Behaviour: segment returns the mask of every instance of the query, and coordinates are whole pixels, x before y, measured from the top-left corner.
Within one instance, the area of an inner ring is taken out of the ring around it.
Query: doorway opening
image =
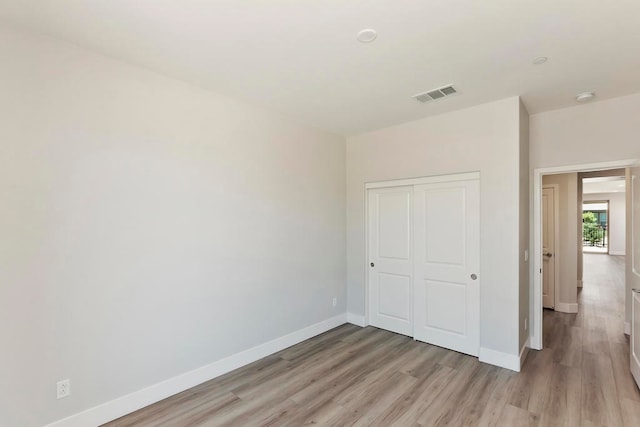
[[[367,231],[366,278],[367,324],[412,337],[417,340],[477,357],[480,352],[480,175],[476,172],[365,184],[366,193]]]
[[[543,326],[543,307],[549,307],[551,313],[578,313],[579,292],[584,284],[583,274],[584,262],[589,262],[587,273],[592,266],[591,259],[582,259],[592,255],[584,254],[583,201],[608,202],[607,208],[598,210],[594,223],[606,233],[594,246],[606,247],[606,251],[612,251],[613,227],[612,213],[613,205],[612,199],[599,193],[586,192],[583,199],[583,180],[587,178],[618,177],[606,179],[623,185],[622,190],[626,189],[630,181],[628,169],[638,162],[631,160],[552,168],[534,169],[533,254],[533,262],[531,322],[531,348],[539,350],[543,348],[543,338],[552,339]],[[618,269],[621,305],[619,322],[609,319],[606,327],[613,331],[619,329],[619,336],[623,337],[622,332],[628,333],[625,309],[627,295],[626,289],[623,252],[618,254],[617,263]],[[548,232],[553,231],[553,227],[545,227],[542,217],[551,215],[549,207],[545,210],[544,192],[549,198],[547,187],[558,184],[559,200],[556,207],[558,211],[554,217],[560,219],[559,227],[554,228],[558,233],[552,236],[556,242],[553,252],[548,250],[550,242]],[[555,278],[555,290],[544,286],[543,278]],[[626,208],[622,206],[622,235],[625,236]],[[556,264],[554,274],[548,271],[550,264]],[[625,200],[624,192],[620,191],[621,200]],[[573,318],[580,319],[584,318],[574,314]],[[553,263],[548,263],[549,259],[554,259]],[[565,324],[572,323],[568,319]]]
[[[597,201],[583,201],[582,212],[582,239],[583,253],[594,253],[609,254],[609,200]]]

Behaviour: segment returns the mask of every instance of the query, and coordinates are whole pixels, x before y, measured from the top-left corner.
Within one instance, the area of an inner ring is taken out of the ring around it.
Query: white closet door
[[[414,247],[414,335],[415,339],[468,354],[477,356],[479,351],[479,310],[480,306],[479,247],[479,180],[468,180],[418,185],[414,187],[415,242]]]
[[[369,234],[369,321],[371,325],[402,334],[412,336],[412,224],[412,186],[405,186],[368,190]]]

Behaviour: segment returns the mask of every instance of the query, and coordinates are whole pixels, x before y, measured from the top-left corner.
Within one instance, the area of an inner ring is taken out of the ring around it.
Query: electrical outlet
[[[528,327],[528,322],[527,320],[529,319],[525,318],[524,321],[524,330],[527,331]]]
[[[69,396],[71,392],[70,387],[70,381],[69,379],[65,379],[57,382],[57,399],[61,399]]]
[[[337,305],[337,298],[335,297],[333,297],[332,304],[333,307],[336,307]]]

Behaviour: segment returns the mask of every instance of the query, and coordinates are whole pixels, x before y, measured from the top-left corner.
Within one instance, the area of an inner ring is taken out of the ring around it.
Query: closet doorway
[[[480,229],[479,172],[461,174],[367,184],[368,233],[368,259],[367,257],[369,320],[370,325],[413,337],[418,340],[475,356],[479,352],[480,267],[479,240]]]

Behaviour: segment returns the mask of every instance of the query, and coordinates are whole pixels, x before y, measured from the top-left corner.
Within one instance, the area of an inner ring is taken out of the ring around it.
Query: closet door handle
[[[470,275],[470,277],[472,280],[476,280],[478,276],[474,273]]]

